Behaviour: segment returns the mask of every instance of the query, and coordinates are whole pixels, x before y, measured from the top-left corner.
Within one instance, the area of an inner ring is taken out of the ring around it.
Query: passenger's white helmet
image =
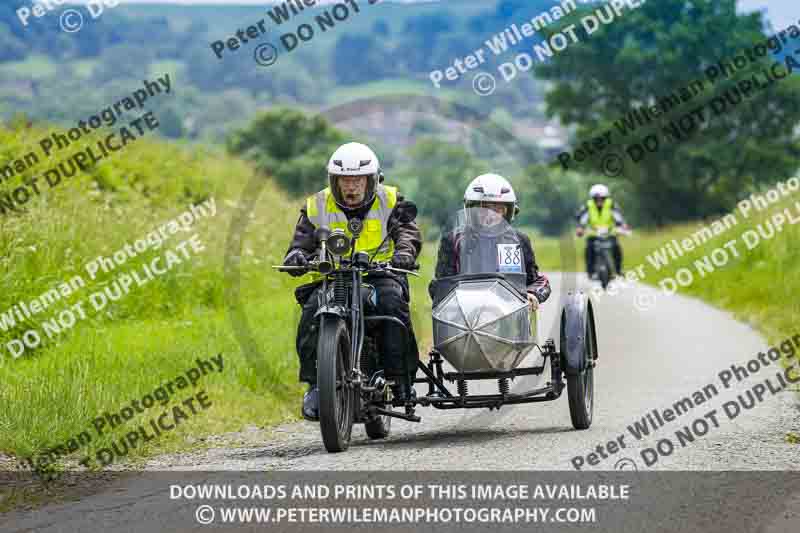
[[[590,197],[594,199],[594,198],[598,197],[607,198],[610,196],[610,192],[607,186],[602,184],[597,184],[592,186],[590,190]]]
[[[380,165],[377,155],[367,146],[360,143],[351,142],[340,146],[333,154],[329,160],[327,167],[331,191],[339,207],[347,209],[357,209],[372,202],[374,198],[376,186],[380,179]],[[359,206],[345,206],[336,182],[339,176],[367,176],[368,180],[364,202]]]
[[[464,194],[464,204],[465,208],[480,206],[481,202],[496,203],[505,203],[510,205],[506,212],[506,218],[510,223],[519,211],[516,195],[510,183],[502,176],[495,174],[484,174],[474,179],[467,187]]]

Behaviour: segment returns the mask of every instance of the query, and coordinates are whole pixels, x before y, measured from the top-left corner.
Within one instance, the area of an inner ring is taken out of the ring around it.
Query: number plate
[[[503,273],[523,273],[522,262],[522,251],[520,245],[516,244],[497,244],[498,262],[498,272]]]

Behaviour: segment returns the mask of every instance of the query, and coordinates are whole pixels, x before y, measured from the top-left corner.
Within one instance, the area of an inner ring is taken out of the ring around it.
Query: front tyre
[[[323,442],[327,451],[333,453],[345,451],[349,446],[355,411],[355,396],[353,390],[347,386],[347,379],[350,369],[349,359],[350,349],[350,338],[344,320],[330,317],[322,317],[317,350],[317,383],[319,390],[320,426]]]
[[[608,287],[611,277],[610,270],[607,263],[605,259],[601,259],[603,260],[598,261],[598,265],[596,266],[595,270],[601,283],[602,288],[605,289]]]
[[[588,314],[585,321],[585,339],[584,346],[585,366],[583,370],[572,375],[567,374],[567,384],[570,415],[573,427],[578,430],[588,429],[592,423],[594,400],[594,371],[596,355],[596,342],[594,328],[591,323],[593,316]]]

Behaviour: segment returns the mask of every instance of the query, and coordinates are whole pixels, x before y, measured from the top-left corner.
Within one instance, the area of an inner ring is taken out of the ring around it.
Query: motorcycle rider
[[[349,143],[341,146],[331,156],[327,167],[329,187],[307,198],[296,226],[293,238],[283,262],[285,266],[307,266],[310,258],[317,252],[319,244],[315,236],[315,229],[323,226],[332,229],[342,228],[349,234],[346,223],[355,216],[364,220],[364,228],[356,243],[356,251],[367,251],[377,261],[390,261],[393,267],[409,270],[414,268],[422,246],[422,235],[412,215],[409,222],[400,222],[399,213],[416,208],[411,202],[405,201],[396,188],[382,185],[383,177],[378,158],[368,146],[358,143]],[[413,352],[408,354],[399,341],[403,334],[400,326],[387,321],[382,324],[380,349],[383,356],[385,376],[395,380],[394,395],[402,399],[405,393],[403,385],[412,378],[403,373],[403,357],[407,357],[409,373],[416,373],[418,355],[411,325],[409,305],[410,295],[406,275],[387,272],[380,274],[372,274],[365,280],[376,288],[376,314],[393,316],[399,319],[410,329]],[[319,395],[316,383],[316,370],[318,323],[314,316],[318,306],[318,294],[321,288],[321,275],[311,272],[308,283],[298,287],[295,294],[302,311],[297,333],[296,346],[300,364],[299,380],[310,385],[303,398],[302,416],[310,421],[319,420]],[[306,274],[301,269],[289,272],[295,277]],[[391,235],[384,246],[378,249],[386,235]]]
[[[494,226],[506,220],[509,224],[520,211],[512,185],[503,177],[496,174],[485,174],[475,178],[467,187],[464,194],[464,208],[468,209],[477,207],[484,208],[477,215],[481,226]],[[539,271],[531,241],[523,232],[509,226],[508,231],[514,231],[514,242],[520,243],[524,260],[528,301],[532,311],[537,309],[539,305],[549,298],[551,290],[548,278]],[[436,279],[458,275],[460,271],[460,251],[465,237],[463,229],[458,228],[443,235],[439,248],[435,275]],[[434,293],[434,280],[429,288],[432,298]]]
[[[610,196],[609,188],[603,184],[597,184],[591,187],[589,195],[590,199],[578,212],[576,216],[577,223],[576,236],[581,237],[589,230],[585,252],[587,272],[591,279],[594,274],[593,270],[594,262],[594,248],[593,244],[597,237],[597,228],[606,227],[609,231],[609,236],[613,245],[613,255],[617,274],[622,276],[622,250],[616,237],[617,229],[621,228],[626,231],[630,230],[630,226],[625,221],[620,209],[614,202]]]

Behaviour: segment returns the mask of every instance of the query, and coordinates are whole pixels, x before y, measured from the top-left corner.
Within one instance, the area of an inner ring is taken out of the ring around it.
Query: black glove
[[[404,253],[397,253],[392,257],[391,262],[391,266],[401,269],[412,271],[415,266],[415,259],[412,255]]]
[[[283,264],[284,266],[301,267],[308,267],[308,259],[301,250],[294,250],[286,257]],[[288,273],[296,278],[307,273],[307,271],[301,270],[289,270]]]

